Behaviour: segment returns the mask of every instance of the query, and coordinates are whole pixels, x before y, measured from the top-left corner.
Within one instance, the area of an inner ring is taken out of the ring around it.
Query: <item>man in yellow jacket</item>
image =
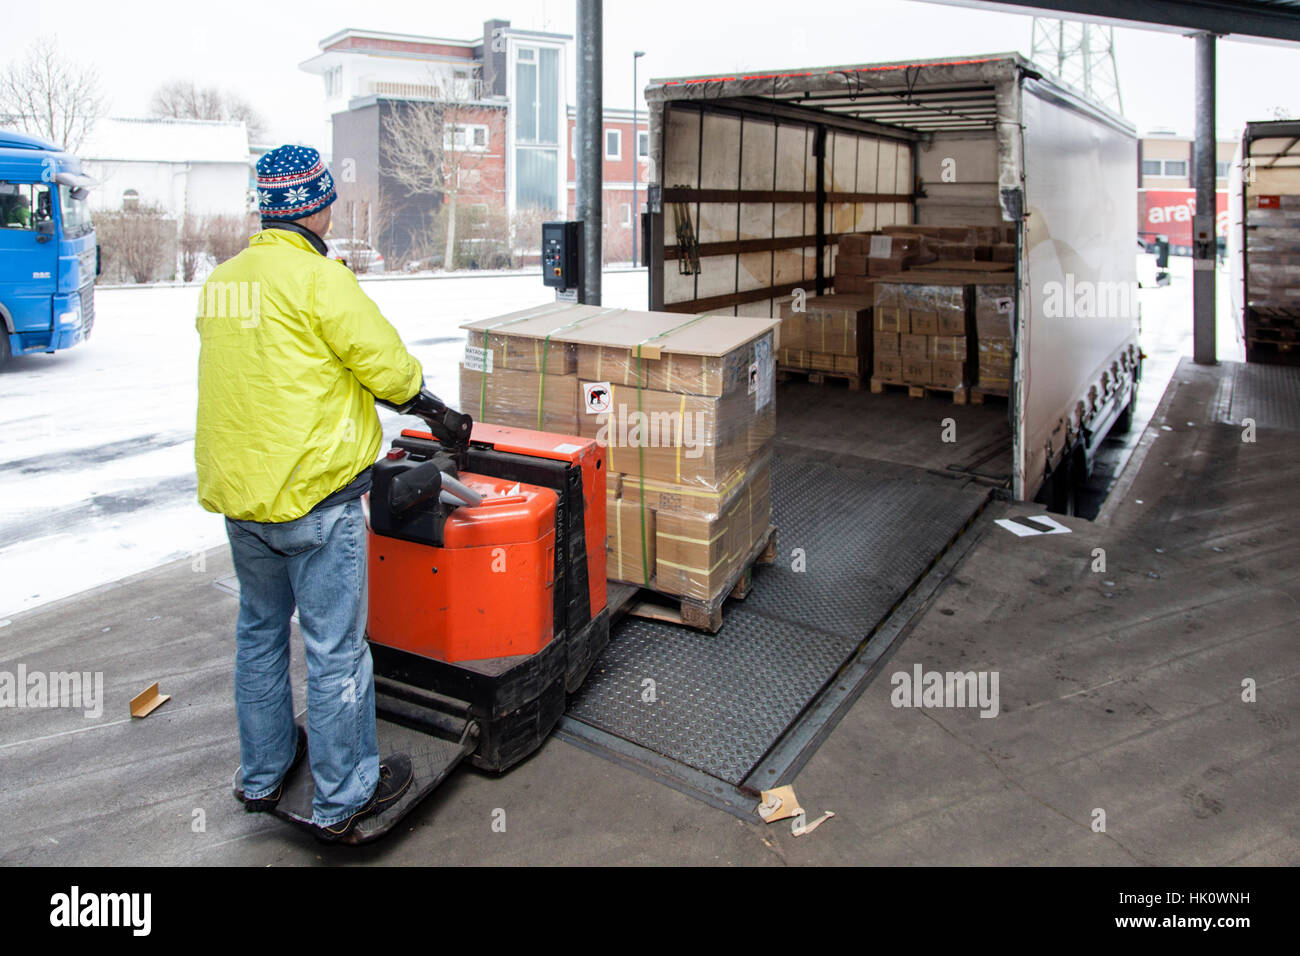
[[[359,819],[390,807],[412,781],[410,756],[395,754],[380,761],[376,731],[372,663],[364,633],[367,614],[366,531],[361,502],[383,439],[374,400],[402,405],[420,393],[422,368],[345,265],[326,257],[324,241],[337,191],[316,149],[284,145],[264,155],[257,165],[262,230],[251,237],[248,248],[215,269],[202,290],[196,323],[200,338],[196,448],[198,498],[205,509],[224,514],[240,591],[235,660],[235,694],[241,752],[242,802],[251,813],[273,809],[310,743],[310,765],[315,787],[312,822],[322,839],[347,841]],[[297,606],[308,669],[307,730],[295,726],[289,671],[290,619]]]

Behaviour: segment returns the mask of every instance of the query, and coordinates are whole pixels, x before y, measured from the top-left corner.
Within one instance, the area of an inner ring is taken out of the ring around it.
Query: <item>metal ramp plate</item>
[[[634,752],[632,762],[663,766],[662,758],[705,777],[690,785],[698,790],[712,780],[747,789],[746,780],[833,678],[862,649],[870,635],[988,500],[988,489],[902,465],[782,448],[773,459],[773,506],[779,555],[775,566],[756,569],[751,595],[743,602],[728,602],[721,631],[712,635],[664,623],[630,619],[621,622],[581,690],[573,698],[562,726],[563,736],[596,749],[608,748],[611,740],[626,742]],[[794,549],[801,549],[807,569],[793,570]]]
[[[377,721],[380,757],[393,753],[406,753],[412,758],[413,778],[411,785],[392,807],[380,814],[360,819],[355,827],[358,843],[369,842],[383,836],[445,779],[464,757],[474,750],[478,739],[469,734],[459,743],[408,728],[379,717]],[[306,828],[311,826],[314,785],[310,769],[310,753],[294,773],[272,815]],[[237,769],[234,779],[234,790],[242,790],[241,774]],[[305,713],[298,718],[305,726]]]
[[[1219,404],[1224,412],[1219,419],[1229,424],[1240,425],[1246,418],[1253,419],[1258,427],[1300,431],[1300,367],[1247,363],[1234,363],[1231,374],[1224,377],[1224,383],[1230,391],[1230,395],[1220,397]]]

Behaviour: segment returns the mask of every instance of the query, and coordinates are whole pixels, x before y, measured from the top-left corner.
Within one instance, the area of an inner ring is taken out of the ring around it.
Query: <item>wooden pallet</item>
[[[655,591],[653,577],[648,587],[636,589],[634,595],[623,599],[626,615],[666,622],[714,633],[721,628],[723,621],[723,605],[728,598],[743,600],[751,590],[753,568],[758,565],[773,565],[776,559],[775,527],[770,525],[743,561],[709,602]]]
[[[890,388],[906,388],[909,398],[924,398],[930,396],[951,396],[952,403],[956,405],[966,405],[968,400],[968,388],[964,385],[953,388],[925,385],[919,385],[882,379],[873,376],[870,381],[871,391],[877,394],[881,393]]]
[[[1292,326],[1276,326],[1257,324],[1252,324],[1248,329],[1248,338],[1258,341],[1269,341],[1281,343],[1294,343],[1300,340],[1300,329]]]
[[[972,386],[969,390],[969,396],[970,404],[975,405],[982,405],[987,398],[997,399],[1004,402],[1008,400],[1008,392],[999,390],[982,388],[978,386]]]
[[[829,379],[846,381],[849,391],[861,391],[863,376],[859,373],[824,370],[801,369],[781,366],[777,368],[779,381],[787,381],[793,376],[804,378],[809,384],[822,385]]]

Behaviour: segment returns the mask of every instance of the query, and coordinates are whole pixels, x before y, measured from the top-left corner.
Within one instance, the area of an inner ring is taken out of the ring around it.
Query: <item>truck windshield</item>
[[[59,196],[63,228],[65,238],[75,238],[90,231],[92,227],[89,207],[87,201],[74,198],[70,186],[59,185]]]

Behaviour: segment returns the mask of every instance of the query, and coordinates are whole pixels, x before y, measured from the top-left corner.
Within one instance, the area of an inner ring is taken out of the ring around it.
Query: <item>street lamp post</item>
[[[637,105],[639,94],[639,89],[637,79],[637,60],[646,54],[642,51],[635,51],[633,55],[634,86],[632,136],[632,221],[633,263],[634,268],[639,267],[638,248],[638,236],[640,225],[638,194],[639,164],[639,129],[637,123]]]

